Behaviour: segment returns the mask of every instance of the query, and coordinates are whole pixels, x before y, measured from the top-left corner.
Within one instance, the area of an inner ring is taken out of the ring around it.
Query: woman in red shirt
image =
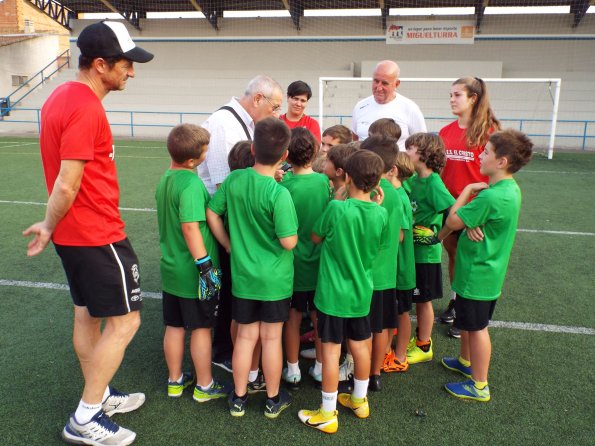
[[[500,129],[500,123],[495,116],[491,108],[486,84],[482,79],[475,77],[464,77],[457,80],[451,85],[450,98],[450,104],[452,112],[458,119],[442,128],[439,133],[445,145],[447,161],[441,175],[444,183],[451,194],[456,199],[467,184],[479,182],[487,182],[488,178],[480,174],[480,164],[479,155],[483,150],[490,134]],[[452,234],[443,241],[449,258],[448,268],[451,284],[453,279],[456,251],[460,232]],[[451,323],[454,319],[454,294],[446,310],[439,317],[442,322]],[[460,337],[456,329],[451,328],[449,335],[456,337]]]
[[[295,81],[290,84],[287,89],[287,94],[288,106],[287,113],[279,117],[292,129],[298,127],[306,127],[320,144],[321,138],[321,132],[319,124],[315,119],[305,114],[305,109],[312,94],[310,86],[306,83],[302,81]]]

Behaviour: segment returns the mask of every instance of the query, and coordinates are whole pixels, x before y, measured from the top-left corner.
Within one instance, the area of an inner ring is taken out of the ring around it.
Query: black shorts
[[[414,288],[409,290],[396,290],[397,296],[397,300],[398,314],[400,315],[409,312],[412,308],[412,301],[414,292]]]
[[[315,291],[295,291],[291,298],[290,307],[300,312],[306,312],[308,313],[316,310],[314,303],[314,299]]]
[[[168,326],[182,328],[190,330],[201,328],[211,328],[215,326],[218,304],[218,299],[200,300],[197,298],[183,298],[164,291],[162,293],[163,297],[162,301],[164,324]]]
[[[239,298],[232,295],[232,317],[238,324],[250,324],[256,322],[275,323],[288,321],[289,316],[290,298],[273,301],[264,301],[252,299]]]
[[[397,304],[396,289],[386,289],[388,290],[376,291],[373,292],[369,317],[370,319],[370,325],[372,333],[380,333],[385,329],[394,328],[398,328],[398,311]]]
[[[118,242],[107,245],[90,247],[55,245],[56,250],[61,259],[66,275],[74,305],[83,307],[87,307],[89,314],[93,317],[100,318],[124,315],[142,308],[138,259],[127,238]]]
[[[443,293],[442,282],[442,272],[440,263],[416,263],[416,287],[413,294],[412,303],[423,303],[431,301],[435,299],[442,298]]]
[[[323,343],[328,342],[336,344],[340,344],[345,340],[349,339],[355,341],[362,341],[370,338],[371,332],[369,316],[352,318],[345,318],[333,316],[317,311],[317,321],[318,335]]]
[[[457,294],[454,307],[456,316],[453,325],[460,330],[471,331],[479,331],[487,327],[493,315],[497,300],[493,300],[485,301],[468,299]]]

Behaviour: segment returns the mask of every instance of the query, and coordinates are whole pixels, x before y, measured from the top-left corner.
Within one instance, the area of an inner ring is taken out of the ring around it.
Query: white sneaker
[[[79,424],[76,420],[73,413],[70,417],[62,432],[62,438],[69,443],[99,446],[124,446],[129,445],[135,440],[136,434],[129,430],[119,426],[115,423],[100,409],[87,424]]]
[[[314,348],[308,348],[310,349],[305,349],[300,351],[300,356],[306,359],[316,359],[316,349]]]
[[[353,359],[349,354],[347,357],[346,355],[344,362],[340,365],[339,372],[339,381],[344,381],[348,380],[350,375],[354,375],[354,364]]]
[[[123,393],[110,386],[109,386],[110,394],[102,404],[102,409],[106,415],[111,416],[117,413],[126,413],[135,410],[144,404],[145,400],[145,393],[135,393],[129,394]]]

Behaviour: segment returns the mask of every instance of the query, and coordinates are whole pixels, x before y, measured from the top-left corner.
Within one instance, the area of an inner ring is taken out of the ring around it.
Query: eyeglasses
[[[271,101],[267,96],[263,95],[263,98],[272,106],[272,110],[273,112],[277,112],[281,109],[281,105],[276,105],[272,102]]]

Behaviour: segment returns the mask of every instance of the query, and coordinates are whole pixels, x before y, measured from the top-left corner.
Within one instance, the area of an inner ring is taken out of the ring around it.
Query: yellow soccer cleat
[[[298,412],[298,416],[305,425],[329,434],[337,433],[338,428],[338,413],[336,410],[332,412],[327,412],[320,408],[316,410],[301,410]]]
[[[369,417],[370,412],[369,405],[367,397],[360,399],[354,399],[351,394],[345,393],[340,393],[337,398],[338,402],[343,406],[351,409],[358,418],[365,418]]]

